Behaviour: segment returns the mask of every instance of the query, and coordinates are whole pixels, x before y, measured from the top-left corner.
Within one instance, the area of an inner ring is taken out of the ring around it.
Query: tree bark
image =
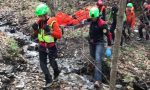
[[[116,90],[115,87],[116,82],[117,72],[118,67],[117,64],[117,60],[119,59],[120,45],[122,33],[123,27],[123,19],[125,8],[126,0],[119,0],[119,14],[117,18],[118,18],[117,23],[116,33],[115,37],[116,35],[115,40],[114,46],[113,49],[114,47],[113,52],[113,56],[111,64],[112,66],[111,65],[110,79],[110,90]]]

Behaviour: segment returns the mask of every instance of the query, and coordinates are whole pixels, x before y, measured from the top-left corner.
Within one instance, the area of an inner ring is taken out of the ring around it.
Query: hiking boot
[[[137,41],[143,41],[145,39],[143,38],[138,38]]]
[[[102,83],[98,81],[95,81],[94,86],[96,88],[102,88]]]
[[[54,71],[54,79],[57,79],[61,71],[59,69],[58,71]]]
[[[43,88],[47,88],[51,86],[52,85],[52,81],[46,81],[45,86],[43,86]]]
[[[53,83],[47,83],[45,87],[50,87],[52,84]]]
[[[53,84],[51,83],[46,83],[44,87],[42,88],[48,88]]]

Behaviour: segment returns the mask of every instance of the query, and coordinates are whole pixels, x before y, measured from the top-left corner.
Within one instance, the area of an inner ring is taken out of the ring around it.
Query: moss
[[[10,55],[15,56],[17,55],[19,51],[19,47],[17,43],[18,42],[13,39],[14,38],[7,37],[6,39],[7,47],[7,51],[8,51]]]

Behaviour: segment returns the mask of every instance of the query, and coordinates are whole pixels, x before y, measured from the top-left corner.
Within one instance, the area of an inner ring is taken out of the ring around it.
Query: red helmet
[[[103,5],[103,4],[102,0],[98,0],[97,5],[99,6]]]
[[[150,5],[146,4],[148,5],[144,5],[145,10],[150,11]]]
[[[150,3],[148,6],[147,4],[147,9],[150,10]]]

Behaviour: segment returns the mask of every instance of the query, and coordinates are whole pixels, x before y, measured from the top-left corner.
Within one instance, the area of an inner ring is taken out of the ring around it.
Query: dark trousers
[[[125,38],[127,38],[126,29],[128,30],[128,34],[130,37],[131,31],[131,25],[130,25],[125,22],[124,21],[123,30],[122,32],[124,33],[122,33]]]
[[[130,30],[131,26],[125,22],[123,24],[122,36],[121,39],[121,46],[122,46],[124,39],[126,41],[127,38],[130,37],[131,33],[131,28]],[[126,28],[128,31],[128,36],[126,33]]]
[[[39,48],[39,52],[40,66],[45,76],[46,83],[51,83],[52,81],[52,77],[48,69],[47,64],[47,55],[49,58],[49,62],[52,67],[54,71],[54,73],[57,73],[58,71],[58,66],[56,61],[55,61],[57,54],[57,50],[56,46],[54,46],[49,48],[48,47],[46,51],[46,48],[40,46]]]
[[[142,31],[145,26],[142,24],[140,24],[138,28],[139,32],[139,37],[142,38],[143,38],[143,31]]]
[[[146,40],[149,40],[149,28],[147,23],[145,24],[141,23],[138,28],[139,32],[139,36],[140,38],[144,38],[143,31],[144,27],[146,30],[146,38],[145,36]]]
[[[116,22],[114,22],[111,24],[110,31],[112,34],[112,38],[114,42],[115,36],[115,32],[116,26]]]

